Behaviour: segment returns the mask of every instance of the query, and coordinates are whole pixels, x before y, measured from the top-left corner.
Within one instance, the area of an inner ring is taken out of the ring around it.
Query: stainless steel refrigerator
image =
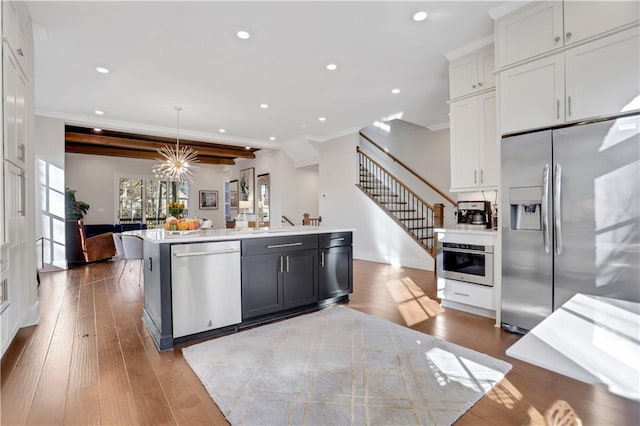
[[[616,119],[535,132],[503,138],[501,147],[502,173],[502,280],[501,321],[507,329],[521,332],[531,329],[578,292],[640,302],[640,116],[635,115]]]

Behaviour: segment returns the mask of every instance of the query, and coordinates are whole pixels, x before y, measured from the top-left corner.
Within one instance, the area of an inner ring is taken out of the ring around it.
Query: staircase
[[[436,204],[432,206],[401,182],[381,165],[357,147],[359,166],[359,182],[356,186],[362,191],[397,223],[423,248],[435,259],[437,251],[437,243],[432,229],[443,226],[443,204]]]

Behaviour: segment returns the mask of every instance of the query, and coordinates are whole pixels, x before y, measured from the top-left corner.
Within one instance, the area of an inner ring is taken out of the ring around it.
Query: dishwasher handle
[[[231,253],[239,253],[241,249],[227,249],[229,250],[210,251],[206,251],[187,253],[174,253],[174,256],[178,258],[183,257],[206,256],[211,255],[215,255]]]

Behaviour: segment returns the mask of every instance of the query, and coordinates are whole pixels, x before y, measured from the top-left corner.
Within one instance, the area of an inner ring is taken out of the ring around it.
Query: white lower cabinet
[[[572,48],[558,54],[500,72],[500,133],[505,134],[553,126],[592,118],[611,116],[640,109],[640,28],[636,27]]]
[[[490,310],[495,310],[493,303],[493,287],[491,287],[475,284],[446,279],[443,287],[438,289],[438,297],[447,300]]]
[[[496,96],[494,91],[450,103],[451,119],[451,190],[473,190],[497,186],[498,179],[497,172],[498,153],[497,148],[496,115]]]

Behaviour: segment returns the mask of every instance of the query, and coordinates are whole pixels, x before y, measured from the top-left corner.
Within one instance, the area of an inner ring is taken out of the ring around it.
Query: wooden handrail
[[[418,174],[412,169],[407,165],[396,157],[386,151],[380,146],[360,131],[360,136],[362,137],[378,149],[384,153],[414,176],[424,183],[436,192],[453,205],[456,206],[457,202],[455,201],[441,190],[424,178]]]
[[[356,147],[356,151],[361,154],[368,159],[374,164],[398,182],[402,182],[396,176],[391,173],[385,168],[369,156],[358,147]],[[428,207],[428,209],[433,211],[436,209],[432,205],[427,202],[421,197],[408,187],[406,185],[400,184],[411,194],[418,200]]]
[[[290,219],[283,215],[281,217],[288,223],[292,226],[296,226],[295,225]]]

